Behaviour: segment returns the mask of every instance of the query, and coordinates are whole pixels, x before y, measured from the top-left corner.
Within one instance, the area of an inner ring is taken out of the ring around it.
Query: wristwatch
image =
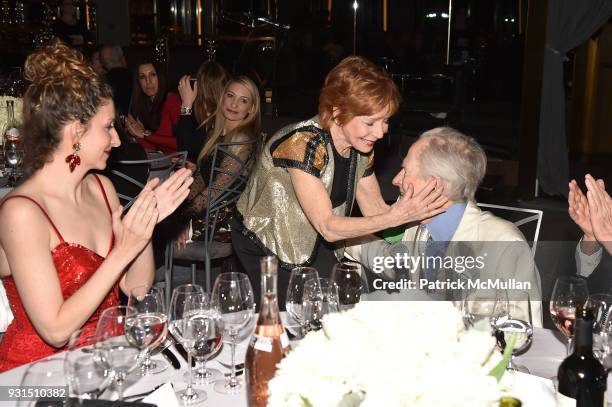
[[[144,138],[148,137],[151,133],[152,132],[148,130],[144,130],[143,133],[143,138]]]
[[[191,115],[193,110],[192,107],[181,106],[180,109],[180,115]]]

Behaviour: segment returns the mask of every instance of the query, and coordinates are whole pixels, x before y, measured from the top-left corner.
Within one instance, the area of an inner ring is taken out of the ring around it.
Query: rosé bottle
[[[262,283],[262,302],[256,327],[247,351],[245,361],[248,398],[249,407],[266,407],[268,398],[268,382],[273,378],[276,371],[277,365],[290,349],[289,341],[280,318],[277,297],[277,279],[278,259],[272,255],[260,259]]]

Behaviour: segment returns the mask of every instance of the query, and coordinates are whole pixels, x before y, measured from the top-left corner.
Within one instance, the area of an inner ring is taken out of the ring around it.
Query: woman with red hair
[[[291,268],[298,266],[314,266],[322,275],[326,275],[337,260],[334,251],[343,247],[339,244],[346,239],[360,236],[434,216],[440,212],[445,200],[441,195],[441,187],[432,179],[423,190],[407,194],[390,206],[384,202],[374,171],[374,145],[388,131],[388,119],[399,109],[400,95],[394,83],[386,72],[362,57],[354,56],[343,59],[327,76],[320,95],[318,116],[282,129],[267,141],[246,188],[237,204],[237,215],[232,226],[232,240],[235,251],[251,279],[255,290],[259,291],[258,257],[266,255],[277,255],[282,269],[278,274],[279,304],[284,304],[284,296]],[[355,199],[364,217],[349,217]]]

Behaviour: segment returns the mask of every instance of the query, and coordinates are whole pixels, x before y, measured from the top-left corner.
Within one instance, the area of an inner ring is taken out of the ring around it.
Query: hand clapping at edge
[[[159,178],[155,178],[149,181],[145,186],[143,190],[153,191],[157,204],[158,216],[157,223],[162,221],[175,211],[178,207],[187,197],[189,193],[189,188],[193,181],[192,173],[189,169],[183,168],[176,171],[166,180],[160,184]]]
[[[420,221],[433,217],[445,211],[444,206],[448,201],[448,198],[442,195],[443,189],[442,185],[434,178],[430,178],[424,187],[416,193],[414,193],[413,186],[409,185],[408,190],[400,197],[398,201],[391,206],[391,210],[397,212],[400,222],[397,224],[403,224],[411,222]]]
[[[601,179],[596,181],[589,173],[585,177],[585,181],[587,188],[587,199],[593,233],[598,242],[603,245],[607,252],[612,254],[612,199],[606,191],[604,182]]]

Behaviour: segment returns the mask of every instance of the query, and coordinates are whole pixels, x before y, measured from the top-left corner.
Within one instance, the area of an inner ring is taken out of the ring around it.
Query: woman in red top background
[[[130,113],[126,119],[125,126],[129,133],[147,150],[160,150],[166,154],[172,153],[177,151],[176,137],[173,133],[173,127],[178,123],[181,101],[178,95],[167,92],[166,80],[160,68],[152,62],[146,62],[138,65],[135,71],[134,82]]]

